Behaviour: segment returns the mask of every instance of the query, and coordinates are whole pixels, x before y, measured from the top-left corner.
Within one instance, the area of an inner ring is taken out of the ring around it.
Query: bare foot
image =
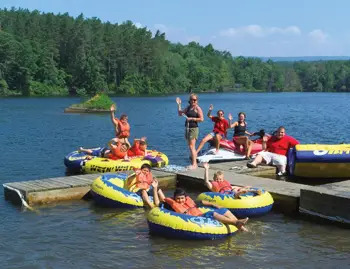
[[[241,226],[240,229],[240,231],[247,232],[249,232],[249,230],[243,226]]]
[[[248,222],[249,218],[248,217],[244,219],[238,219],[236,222],[236,227],[240,229],[241,229],[242,226]]]
[[[219,153],[219,149],[215,149],[217,150],[213,153],[216,155]]]

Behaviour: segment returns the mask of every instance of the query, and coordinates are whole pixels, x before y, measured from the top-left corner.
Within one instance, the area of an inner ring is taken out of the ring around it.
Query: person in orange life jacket
[[[86,159],[90,160],[94,157],[99,157],[108,158],[116,160],[119,159],[123,159],[128,149],[127,145],[121,143],[117,138],[112,138],[108,143],[108,148],[102,148],[102,150],[88,149],[86,149],[82,147],[79,148],[78,152],[83,152],[89,155],[90,156],[86,156]]]
[[[122,114],[119,120],[117,117],[116,119],[115,114],[116,108],[114,104],[110,106],[111,118],[113,124],[114,124],[116,132],[116,137],[122,141],[123,143],[127,144],[130,149],[131,145],[129,141],[128,142],[128,138],[130,135],[130,126],[128,122],[128,117],[126,114]]]
[[[233,118],[231,114],[230,113],[228,117],[230,122],[230,127],[228,128],[234,128],[233,142],[239,147],[243,144],[245,151],[246,159],[250,159],[250,156],[252,148],[254,144],[254,142],[249,139],[246,135],[252,136],[253,134],[249,133],[246,129],[247,129],[247,124],[245,120],[246,116],[244,112],[239,112],[238,115],[238,121],[235,122],[231,124]]]
[[[285,127],[281,126],[277,129],[276,135],[269,138],[266,136],[263,137],[262,147],[264,151],[258,153],[257,157],[252,161],[247,163],[248,168],[256,168],[258,164],[264,163],[276,166],[278,171],[278,176],[282,176],[286,174],[287,157],[286,157],[289,149],[293,147],[300,143],[296,139],[290,136],[286,135]]]
[[[185,124],[186,128],[185,137],[190,151],[192,163],[187,169],[195,169],[198,167],[197,162],[196,143],[199,134],[199,130],[198,123],[203,121],[203,113],[201,109],[198,104],[198,96],[192,92],[189,99],[189,105],[184,109],[181,108],[182,100],[177,96],[176,101],[178,108],[178,115],[186,117],[186,122]]]
[[[136,192],[143,198],[144,204],[153,209],[154,205],[150,200],[149,195],[154,196],[154,189],[153,183],[155,180],[153,177],[151,170],[151,166],[148,164],[143,164],[140,169],[135,169],[136,179],[135,183],[134,183],[139,189],[140,190]],[[129,188],[133,186],[132,184]]]
[[[229,125],[228,121],[224,118],[224,111],[222,110],[218,110],[217,112],[217,116],[212,116],[211,113],[213,109],[213,105],[211,104],[208,111],[207,115],[214,123],[214,127],[213,131],[204,137],[200,143],[196,151],[198,155],[199,150],[200,151],[207,141],[214,139],[216,148],[216,152],[218,152],[220,146],[220,142],[223,137],[226,137],[227,133],[227,128],[228,130]]]
[[[228,181],[224,179],[224,175],[222,171],[217,171],[215,172],[213,177],[213,181],[209,181],[209,164],[207,163],[203,163],[203,167],[205,168],[204,177],[205,184],[211,192],[218,192],[224,194],[233,194],[235,198],[239,198],[240,195],[249,192],[255,192],[261,195],[261,191],[252,189],[251,188],[250,186],[241,187],[237,186],[232,186]]]
[[[127,153],[128,157],[141,156],[146,156],[147,154],[147,148],[146,137],[143,137],[139,139],[134,139],[134,141],[133,146],[129,149]]]
[[[115,160],[126,158],[124,157],[127,156],[128,147],[129,148],[127,144],[122,143],[118,138],[114,138],[109,141],[108,145],[110,149],[110,153],[107,155],[107,159],[108,158]]]
[[[198,208],[195,203],[190,197],[186,195],[186,193],[183,189],[177,188],[174,193],[173,198],[167,198],[164,194],[160,188],[157,193],[153,193],[158,197],[154,200],[157,206],[159,206],[159,202],[164,202],[169,205],[175,212],[195,216],[199,216],[216,219],[224,224],[230,224],[234,225],[239,229],[243,231],[248,231],[244,226],[247,222],[249,218],[241,219],[237,219],[229,210],[225,208],[221,208],[214,204],[207,201],[202,201],[203,205],[216,207],[217,208],[203,214]]]

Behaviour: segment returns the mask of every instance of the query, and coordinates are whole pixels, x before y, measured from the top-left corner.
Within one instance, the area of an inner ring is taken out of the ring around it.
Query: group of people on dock
[[[287,156],[288,150],[299,143],[296,139],[290,136],[286,135],[286,129],[282,126],[279,127],[274,135],[270,136],[263,134],[262,141],[262,151],[257,154],[254,160],[251,160],[251,152],[254,142],[247,137],[255,134],[247,131],[246,116],[244,112],[238,112],[238,121],[232,122],[233,118],[231,114],[228,115],[228,120],[224,118],[224,110],[218,110],[216,116],[212,116],[213,105],[210,105],[207,115],[214,123],[214,129],[202,139],[197,149],[196,148],[196,141],[198,140],[199,132],[198,123],[204,121],[203,112],[198,103],[198,96],[195,94],[191,94],[189,98],[189,105],[182,109],[182,100],[178,96],[176,100],[178,111],[178,115],[186,117],[185,126],[185,136],[190,152],[192,163],[188,168],[191,169],[195,169],[198,167],[197,160],[197,156],[200,151],[206,142],[213,140],[217,154],[220,147],[220,142],[223,138],[227,138],[227,130],[234,127],[233,141],[237,148],[244,147],[245,158],[248,160],[247,166],[250,168],[256,168],[259,164],[263,163],[276,166],[278,170],[278,175],[286,175]]]

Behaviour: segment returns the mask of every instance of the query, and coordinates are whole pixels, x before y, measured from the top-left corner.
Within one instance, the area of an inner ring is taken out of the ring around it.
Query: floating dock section
[[[274,199],[274,208],[280,212],[288,214],[301,214],[329,220],[341,223],[350,224],[350,180],[318,186],[312,186],[279,180],[276,180],[275,172],[275,168],[268,166],[262,166],[255,169],[248,169],[246,166],[246,161],[238,161],[234,162],[230,162],[211,164],[209,174],[211,178],[217,169],[223,171],[225,175],[225,179],[234,185],[241,186],[253,186],[258,188],[262,188],[270,192]],[[87,175],[83,175],[53,178],[9,183],[3,184],[4,188],[5,198],[13,202],[22,204],[24,202],[30,205],[50,203],[66,200],[81,199],[87,196],[93,180],[99,176],[99,174],[91,174]],[[193,170],[174,172],[167,172],[162,169],[152,169],[153,175],[158,178],[161,188],[174,188],[177,183],[183,186],[193,187],[199,191],[205,191],[204,182],[204,169],[200,168]]]

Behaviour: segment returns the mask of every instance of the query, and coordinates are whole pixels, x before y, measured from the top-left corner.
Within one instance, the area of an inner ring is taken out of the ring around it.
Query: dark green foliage
[[[211,43],[204,47],[193,41],[187,45],[173,44],[166,40],[165,34],[158,31],[154,36],[145,28],[137,28],[130,20],[120,24],[103,23],[97,18],[85,18],[82,14],[76,18],[71,17],[66,13],[57,15],[13,8],[0,10],[0,95],[38,95],[42,96],[67,95],[91,96],[98,93],[137,95],[177,93],[195,91],[265,91],[270,92],[293,91],[350,91],[350,61],[297,62],[293,63],[266,61],[257,58],[233,57],[229,52],[216,50]]]
[[[79,107],[91,109],[98,109],[109,110],[112,104],[114,104],[113,102],[106,94],[102,93],[98,93],[93,97],[81,104],[76,104],[72,106],[75,107]]]

